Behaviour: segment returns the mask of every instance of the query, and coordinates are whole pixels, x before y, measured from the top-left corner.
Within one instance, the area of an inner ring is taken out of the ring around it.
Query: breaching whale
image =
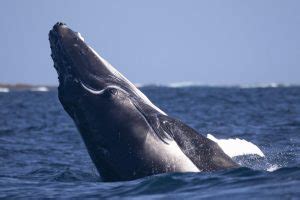
[[[239,167],[236,163],[224,153],[217,143],[203,136],[193,129],[179,120],[169,116],[155,105],[137,88],[111,65],[94,51],[84,40],[79,33],[73,31],[61,22],[55,24],[53,28],[49,33],[49,39],[55,68],[58,74],[59,83],[58,92],[59,99],[64,109],[74,121],[82,137],[91,158],[104,181],[125,181],[161,173],[176,172],[191,172],[212,171],[230,168]]]

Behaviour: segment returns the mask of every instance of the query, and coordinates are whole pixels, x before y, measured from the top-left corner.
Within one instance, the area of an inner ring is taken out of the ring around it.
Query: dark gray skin
[[[49,38],[54,66],[58,73],[59,83],[59,99],[64,108],[74,121],[80,132],[90,156],[104,181],[122,181],[135,179],[155,174],[173,172],[189,172],[212,171],[238,167],[236,163],[222,151],[219,146],[182,122],[167,115],[153,104],[131,83],[91,49],[77,34],[62,23],[57,23],[49,33]]]

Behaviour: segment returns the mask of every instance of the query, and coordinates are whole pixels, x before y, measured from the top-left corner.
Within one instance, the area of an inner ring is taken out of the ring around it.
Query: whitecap
[[[187,81],[183,82],[177,82],[171,83],[166,86],[168,86],[172,88],[177,88],[190,87],[197,86],[201,86],[201,84],[199,83]]]
[[[292,84],[285,84],[272,82],[270,83],[248,84],[205,84],[197,82],[188,81],[185,81],[181,82],[175,82],[166,84],[160,83],[155,83],[143,84],[142,87],[152,86],[159,87],[181,88],[190,87],[208,87],[227,88],[239,88],[243,89],[262,88],[271,88],[290,87],[299,87],[300,85]]]
[[[280,168],[278,165],[274,164],[274,165],[269,166],[267,169],[268,172],[272,172]]]
[[[259,88],[273,88],[284,87],[288,87],[293,86],[288,84],[283,84],[272,82],[270,83],[264,83],[254,84],[242,85],[238,85],[238,87],[244,89]]]
[[[31,91],[40,92],[47,92],[50,90],[46,87],[42,86],[40,87],[36,87],[31,89]]]
[[[9,88],[0,88],[0,92],[4,93],[8,93],[10,91]]]

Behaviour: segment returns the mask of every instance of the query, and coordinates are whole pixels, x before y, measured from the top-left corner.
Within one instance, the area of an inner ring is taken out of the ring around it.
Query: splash
[[[211,134],[207,134],[207,138],[217,143],[228,156],[232,158],[233,157],[247,155],[257,155],[261,157],[265,157],[264,153],[254,144],[243,139],[236,138],[234,139],[218,139],[212,135]]]
[[[10,91],[9,90],[8,88],[0,88],[0,92],[6,93]]]
[[[275,164],[270,166],[266,169],[266,171],[271,172],[276,171],[274,170],[280,169],[280,166],[279,166]]]
[[[46,87],[42,86],[40,87],[32,88],[31,91],[40,92],[47,92],[50,90]]]

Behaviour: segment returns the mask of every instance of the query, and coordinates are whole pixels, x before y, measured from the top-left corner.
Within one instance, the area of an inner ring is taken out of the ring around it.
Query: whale
[[[239,167],[230,157],[226,155],[217,143],[207,138],[180,120],[170,116],[157,106],[132,83],[94,50],[78,32],[74,31],[64,23],[58,21],[49,32],[49,38],[52,58],[58,75],[58,97],[64,109],[73,120],[83,140],[90,157],[98,171],[103,181],[127,181],[162,173],[185,172],[208,172]]]

